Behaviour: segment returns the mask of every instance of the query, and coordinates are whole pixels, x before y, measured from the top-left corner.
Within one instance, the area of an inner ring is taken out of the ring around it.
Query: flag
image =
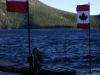
[[[76,9],[77,11],[77,27],[80,28],[85,29],[89,29],[90,28],[89,24],[90,26],[90,16],[89,5],[87,4],[85,5],[78,5]]]
[[[27,13],[28,11],[28,0],[6,0],[7,10],[9,12],[16,12]]]

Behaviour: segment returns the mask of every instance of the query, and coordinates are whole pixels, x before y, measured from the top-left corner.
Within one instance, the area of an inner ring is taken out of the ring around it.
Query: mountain
[[[29,0],[29,12],[30,28],[34,29],[32,28],[57,28],[61,27],[59,28],[63,27],[61,28],[65,27],[76,28],[77,24],[76,18],[77,18],[76,14],[74,13],[69,12],[60,10],[57,9],[49,6],[43,3],[38,0]],[[0,0],[0,29],[26,29],[27,27],[27,14],[18,13],[8,12],[6,10],[6,0]],[[97,17],[100,15],[92,15],[91,18],[91,27],[100,27],[100,17]]]

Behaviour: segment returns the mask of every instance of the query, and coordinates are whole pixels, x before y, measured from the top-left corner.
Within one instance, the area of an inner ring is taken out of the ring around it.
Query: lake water
[[[76,29],[68,29],[64,28],[66,29],[35,29],[31,30],[31,34],[30,41],[31,50],[35,47],[37,47],[41,54],[43,58],[43,65],[44,65],[51,68],[59,68],[64,70],[67,69],[73,69],[77,71],[77,75],[85,74],[85,73],[89,72],[89,57],[88,59],[89,51],[89,46],[90,48],[90,49],[92,57],[91,68],[92,66],[92,72],[97,73],[94,75],[98,75],[100,74],[100,29],[91,29],[90,34],[90,47],[89,44],[89,32],[88,30]],[[27,60],[28,52],[29,54],[28,41],[28,35],[27,30],[0,30],[0,61],[8,61],[17,63],[22,64],[28,64]],[[99,74],[97,74],[98,72]]]

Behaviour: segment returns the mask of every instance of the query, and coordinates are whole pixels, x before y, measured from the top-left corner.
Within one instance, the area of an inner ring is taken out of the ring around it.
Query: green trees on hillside
[[[30,12],[30,19],[29,17],[30,21],[30,25],[32,25],[29,27],[34,28],[45,28],[60,27],[67,27],[76,28],[77,26],[77,17],[75,13],[72,13],[59,10],[46,6],[46,5],[44,6],[30,5],[30,10],[29,8]],[[23,29],[27,28],[27,14],[18,13],[8,12],[6,10],[6,4],[1,2],[0,5],[0,29],[5,29],[3,28],[10,29],[15,29],[19,28]],[[91,16],[91,27],[95,27],[96,28],[100,27],[100,19],[99,15],[97,16]]]

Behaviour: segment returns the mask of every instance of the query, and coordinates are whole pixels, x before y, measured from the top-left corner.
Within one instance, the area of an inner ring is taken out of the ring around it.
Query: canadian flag
[[[12,12],[18,12],[27,13],[28,11],[28,0],[6,0],[7,7],[7,11]]]
[[[90,28],[89,24],[90,26],[90,16],[89,5],[87,4],[85,5],[78,5],[76,9],[77,11],[77,27],[80,28],[85,29],[89,29]]]

